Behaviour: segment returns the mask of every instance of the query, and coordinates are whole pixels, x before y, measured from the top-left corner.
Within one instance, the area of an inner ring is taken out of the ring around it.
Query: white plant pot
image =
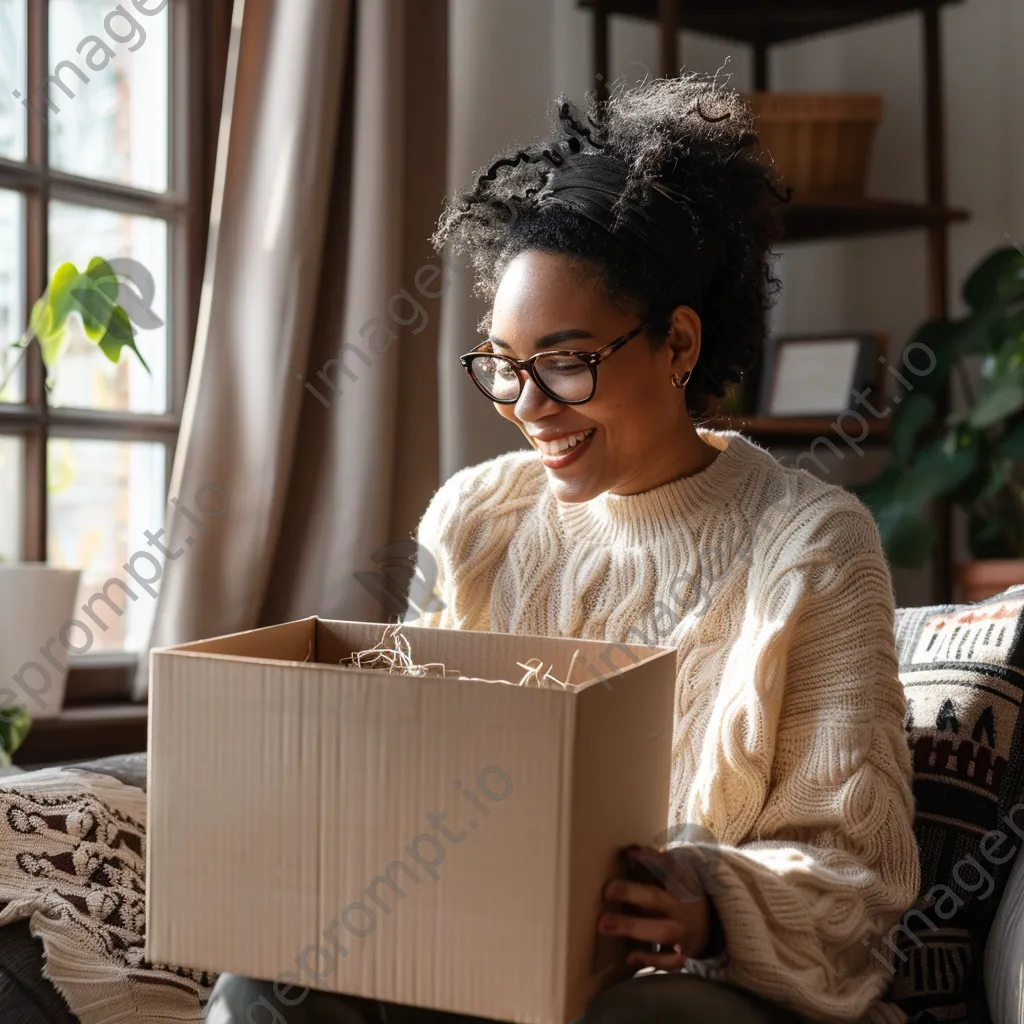
[[[52,718],[59,714],[63,707],[69,654],[60,641],[60,629],[73,616],[80,571],[54,568],[41,563],[4,563],[0,564],[0,707],[24,705],[33,719]]]

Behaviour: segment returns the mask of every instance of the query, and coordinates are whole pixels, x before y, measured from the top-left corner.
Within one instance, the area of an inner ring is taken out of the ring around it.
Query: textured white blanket
[[[145,847],[146,793],[109,776],[66,767],[38,771],[0,779],[0,926],[27,917],[32,934],[43,941],[46,962],[44,972],[82,1024],[161,1024],[165,1022],[199,1021],[216,977],[201,971],[151,964],[144,957],[145,917]]]

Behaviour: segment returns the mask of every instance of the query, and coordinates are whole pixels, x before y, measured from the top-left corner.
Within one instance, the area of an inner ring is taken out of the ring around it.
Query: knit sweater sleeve
[[[705,741],[716,756],[703,758],[690,803],[691,820],[704,820],[718,841],[676,844],[673,855],[701,877],[720,916],[727,952],[725,958],[687,961],[686,970],[740,985],[818,1021],[895,1020],[890,1008],[876,1004],[893,978],[885,963],[889,930],[917,898],[920,858],[914,836],[910,761],[903,728],[905,709],[894,644],[894,603],[890,576],[875,523],[861,503],[844,501],[806,536],[789,538],[777,563],[751,575],[759,611],[747,621],[730,656]]]
[[[459,491],[465,475],[464,471],[449,478],[432,496],[418,524],[416,535],[415,571],[409,585],[407,608],[401,620],[403,624],[433,627],[449,627],[449,622],[452,540],[459,509]]]
[[[490,597],[489,572],[507,551],[509,539],[522,512],[536,504],[538,490],[544,486],[543,476],[537,473],[532,451],[517,449],[454,473],[433,494],[416,530],[416,569],[409,586],[409,603],[401,622],[408,625],[483,630],[488,627]]]

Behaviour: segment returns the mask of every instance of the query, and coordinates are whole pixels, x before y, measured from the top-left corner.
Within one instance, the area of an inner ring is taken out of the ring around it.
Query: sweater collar
[[[720,454],[704,469],[637,494],[620,495],[607,491],[588,501],[576,503],[556,502],[559,517],[569,535],[579,539],[603,540],[612,543],[646,544],[670,533],[681,520],[698,520],[721,508],[724,499],[753,466],[758,465],[767,453],[736,431],[715,431],[697,427],[697,432],[701,439],[720,450]]]

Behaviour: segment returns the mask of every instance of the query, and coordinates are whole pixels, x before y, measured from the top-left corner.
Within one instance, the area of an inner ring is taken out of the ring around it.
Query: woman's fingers
[[[647,884],[622,880],[613,880],[606,885],[605,894],[607,899],[627,903],[640,909],[662,913],[668,915],[677,909],[678,901],[663,888]]]
[[[626,961],[629,965],[639,967],[654,967],[661,970],[676,971],[683,967],[688,957],[682,952],[660,953],[650,953],[637,951],[629,954]]]
[[[667,917],[644,918],[618,914],[603,914],[599,923],[599,930],[603,933],[644,942],[671,945],[684,941],[686,935],[685,930],[680,923]]]
[[[633,863],[639,864],[651,874],[658,884],[669,892],[681,902],[690,903],[702,898],[703,890],[699,880],[695,878],[669,853],[655,850],[649,847],[634,847],[628,855]]]

